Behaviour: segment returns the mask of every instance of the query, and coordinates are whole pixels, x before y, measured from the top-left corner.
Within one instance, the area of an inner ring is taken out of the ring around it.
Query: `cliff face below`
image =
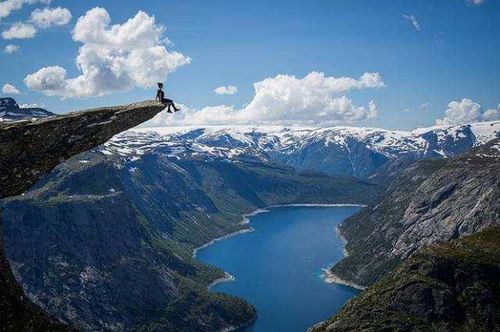
[[[420,248],[427,245],[444,242],[477,232],[489,226],[500,223],[500,140],[496,139],[482,147],[473,150],[469,153],[455,159],[421,161],[404,170],[392,183],[380,203],[366,208],[341,224],[340,229],[348,242],[346,248],[350,255],[333,267],[332,272],[342,278],[363,285],[370,285]]]
[[[0,124],[0,167],[2,171],[1,177],[0,198],[21,194],[34,184],[38,180],[49,173],[54,167],[65,159],[99,145],[103,143],[116,134],[129,128],[136,126],[152,117],[164,109],[163,104],[148,101],[136,104],[71,113],[53,118],[34,121],[27,121]],[[69,329],[47,315],[24,296],[23,290],[19,287],[12,274],[8,261],[4,258],[2,237],[3,231],[0,219],[0,331],[55,331]]]
[[[404,262],[395,270],[352,300],[333,318],[317,325],[310,330],[315,332],[324,331],[498,331],[500,327],[500,286],[498,277],[500,273],[500,226],[494,226],[476,234],[443,244],[426,247]]]

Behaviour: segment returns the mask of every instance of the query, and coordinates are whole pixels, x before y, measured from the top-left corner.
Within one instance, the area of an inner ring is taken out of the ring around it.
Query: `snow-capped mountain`
[[[51,116],[55,116],[55,114],[44,109],[36,107],[21,108],[13,98],[0,98],[0,122],[7,122],[25,120],[30,120],[48,117]]]
[[[284,127],[207,127],[203,128],[183,127],[137,128],[118,135],[104,145],[101,153],[117,156],[127,160],[134,160],[145,154],[158,152],[175,159],[195,158],[199,159],[214,158],[230,161],[247,160],[257,160],[274,162],[284,164],[299,170],[310,170],[323,172],[332,175],[342,175],[362,177],[369,176],[388,160],[401,157],[414,159],[451,157],[465,152],[473,147],[483,144],[496,137],[500,137],[500,121],[453,126],[439,126],[408,131],[397,131],[369,128],[347,127],[312,128]]]

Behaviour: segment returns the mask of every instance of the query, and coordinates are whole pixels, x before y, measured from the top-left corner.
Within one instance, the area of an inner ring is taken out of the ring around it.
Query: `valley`
[[[497,135],[499,124],[495,122],[460,126],[439,127],[406,132],[396,132],[376,129],[339,127],[317,129],[276,127],[138,128],[119,134],[101,146],[67,160],[21,196],[5,199],[2,204],[2,217],[4,221],[4,248],[14,273],[29,298],[63,322],[85,330],[144,330],[209,331],[244,326],[254,321],[258,311],[245,301],[231,296],[207,291],[212,282],[225,277],[224,271],[201,263],[191,255],[194,249],[222,236],[245,229],[247,225],[241,223],[241,215],[260,208],[284,204],[376,204],[387,196],[386,187],[393,177],[405,176],[404,166],[419,160],[424,164],[440,165],[463,151],[479,146]],[[340,226],[343,233],[350,220],[366,213],[364,209]],[[349,253],[356,240],[346,235]],[[359,282],[348,274],[338,274],[347,280]],[[334,267],[334,272],[348,260],[350,256]]]

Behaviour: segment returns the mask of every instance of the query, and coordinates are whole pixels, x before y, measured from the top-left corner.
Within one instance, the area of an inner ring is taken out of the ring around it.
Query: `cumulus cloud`
[[[71,98],[99,96],[118,91],[125,91],[135,87],[149,88],[158,82],[164,81],[168,74],[173,72],[179,67],[190,63],[191,59],[180,53],[167,50],[166,45],[168,41],[165,35],[165,26],[156,24],[155,18],[141,11],[124,23],[111,25],[111,18],[105,9],[96,7],[90,10],[83,16],[79,18],[73,31],[73,40],[82,44],[76,62],[81,75],[74,78],[68,78],[66,70],[58,66],[45,67],[36,72],[26,76],[24,83],[32,90],[39,91],[50,96],[59,96],[63,98]]]
[[[413,27],[416,31],[420,31],[421,29],[420,23],[418,21],[415,15],[403,15],[404,18],[409,22],[410,22]]]
[[[237,93],[238,91],[238,90],[236,86],[228,85],[229,86],[224,86],[218,87],[215,89],[214,90],[215,93],[219,95],[233,95]]]
[[[68,24],[71,20],[72,16],[69,10],[61,7],[55,8],[37,9],[32,12],[30,21],[36,26],[40,28],[48,28],[54,26],[60,26]]]
[[[8,45],[6,45],[4,49],[4,53],[9,54],[15,53],[16,52],[19,50],[19,46],[18,45],[10,44]]]
[[[461,101],[453,101],[448,104],[448,108],[445,112],[444,118],[435,120],[437,125],[446,125],[463,124],[479,122],[486,121],[491,121],[500,119],[500,104],[497,109],[490,109],[484,112],[481,109],[481,105],[466,98]]]
[[[347,77],[329,77],[320,72],[312,72],[302,78],[298,78],[291,75],[279,75],[275,77],[267,78],[254,84],[255,93],[253,99],[244,107],[240,109],[233,106],[223,105],[207,107],[200,110],[188,109],[184,108],[183,112],[172,115],[163,114],[148,125],[159,125],[163,120],[180,125],[240,124],[270,124],[274,123],[283,124],[305,124],[314,125],[321,124],[352,123],[377,117],[377,108],[373,100],[365,106],[356,105],[352,99],[347,96],[349,91],[373,88],[381,88],[385,85],[379,73],[365,73],[358,79]]]
[[[32,38],[36,35],[37,31],[37,29],[32,25],[28,23],[18,22],[14,24],[10,27],[10,28],[2,32],[2,37],[7,40],[14,39],[28,39]]]
[[[499,120],[500,118],[500,103],[497,107],[497,109],[489,109],[484,112],[482,116],[483,120],[486,121],[490,121]]]
[[[0,19],[4,18],[8,16],[14,11],[21,9],[25,4],[30,4],[41,3],[46,4],[50,3],[50,0],[6,0],[0,2]]]
[[[466,0],[467,3],[474,5],[480,5],[484,3],[484,0]]]
[[[5,84],[2,88],[2,93],[9,95],[16,95],[20,93],[20,91],[13,85],[9,84]]]

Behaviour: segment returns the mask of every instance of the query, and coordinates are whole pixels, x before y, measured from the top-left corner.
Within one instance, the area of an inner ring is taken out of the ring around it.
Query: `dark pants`
[[[163,104],[167,105],[168,112],[169,110],[170,112],[170,108],[173,107],[175,112],[175,110],[176,108],[174,104],[173,100],[167,99],[168,98],[163,98],[162,101]]]

